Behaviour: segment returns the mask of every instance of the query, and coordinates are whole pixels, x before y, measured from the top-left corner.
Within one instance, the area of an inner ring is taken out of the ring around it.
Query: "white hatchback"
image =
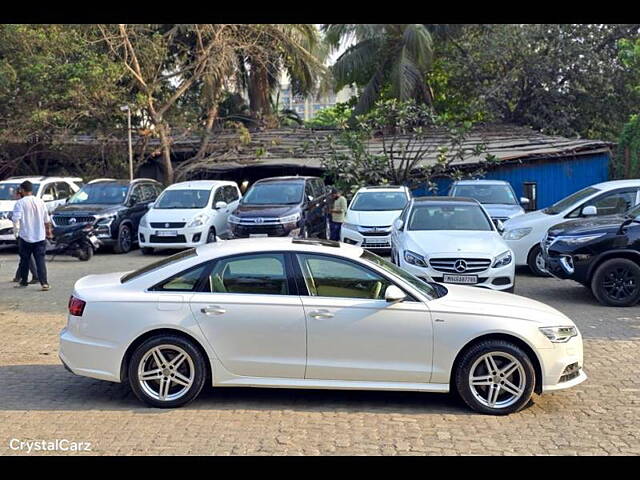
[[[152,253],[155,248],[183,249],[214,242],[218,236],[224,236],[229,234],[228,216],[237,207],[241,194],[236,183],[231,181],[190,181],[171,185],[165,189],[141,220],[138,233],[140,246],[145,254]]]
[[[476,199],[453,197],[420,197],[411,201],[393,225],[391,257],[394,263],[421,278],[447,283],[457,283],[513,292],[515,283],[515,270],[512,252],[503,240],[497,228],[482,205]]]
[[[374,254],[359,247],[323,240],[280,238],[224,240],[164,258],[136,271],[87,276],[76,282],[70,302],[68,321],[60,336],[60,360],[74,374],[116,382],[127,382],[142,401],[157,407],[179,407],[194,399],[206,383],[216,387],[235,386],[448,392],[453,387],[471,408],[488,414],[508,414],[526,406],[533,392],[540,393],[571,387],[585,380],[581,335],[570,318],[545,304],[514,295],[454,285],[428,284]]]

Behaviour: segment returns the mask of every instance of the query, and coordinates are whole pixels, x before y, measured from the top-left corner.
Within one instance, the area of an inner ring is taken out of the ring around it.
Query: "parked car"
[[[356,193],[349,205],[344,222],[342,225],[340,238],[343,242],[374,250],[390,250],[390,237],[393,221],[399,216],[411,197],[411,191],[405,186],[371,186],[360,188]]]
[[[549,229],[541,244],[546,270],[557,278],[574,280],[591,289],[597,300],[604,305],[623,307],[635,305],[640,301],[640,206],[636,206],[621,215],[596,216],[564,222]]]
[[[250,187],[229,219],[232,236],[236,238],[280,236],[329,238],[329,224],[328,217],[329,195],[322,179],[317,177],[290,176],[292,177],[275,177],[259,180]]]
[[[500,233],[481,204],[474,199],[457,197],[420,197],[411,200],[393,226],[391,238],[391,258],[396,265],[423,279],[447,283],[457,283],[513,292],[515,284],[515,271],[512,252],[502,239]]]
[[[33,186],[33,195],[43,200],[49,212],[51,212],[57,207],[62,204],[73,194],[79,190],[83,179],[75,177],[46,177],[42,176],[32,177],[24,176],[26,177],[11,177],[0,182],[0,244],[13,244],[17,242],[13,230],[13,223],[11,220],[11,215],[17,199],[17,191],[21,183],[29,179]]]
[[[127,382],[141,400],[154,407],[177,407],[194,400],[206,383],[216,386],[393,390],[447,392],[453,387],[471,408],[487,414],[508,414],[527,406],[534,391],[539,394],[571,387],[585,381],[581,335],[571,319],[545,304],[518,296],[455,285],[429,284],[360,247],[318,239],[271,238],[224,241],[187,250],[134,271],[88,276],[76,282],[69,304],[68,322],[60,335],[60,360],[74,374],[116,382]]]
[[[640,199],[640,179],[634,180],[622,180],[600,183],[583,189],[559,201],[547,208],[515,217],[505,222],[503,237],[514,253],[516,266],[528,266],[533,273],[540,276],[548,275],[545,269],[540,243],[549,228],[566,220],[605,215],[620,214],[639,203]]]
[[[236,183],[231,181],[191,181],[174,184],[166,188],[156,201],[150,205],[148,213],[141,218],[138,235],[143,254],[150,254],[157,248],[181,248],[192,247],[216,241],[216,236],[225,236],[229,235],[228,216],[238,205],[241,195]]]
[[[528,198],[522,197],[518,200],[512,187],[508,182],[499,180],[461,180],[453,183],[449,191],[449,196],[473,198],[480,202],[489,214],[496,225],[503,223],[514,217],[525,213],[521,205],[527,205],[530,201]]]
[[[104,180],[88,183],[68,200],[66,204],[56,209],[53,214],[52,219],[55,226],[64,226],[76,224],[95,224],[97,236],[101,243],[108,246],[112,246],[116,253],[128,253],[137,239],[139,223],[143,215],[147,213],[148,205],[155,201],[164,188],[163,184],[151,179],[136,179],[132,180]]]

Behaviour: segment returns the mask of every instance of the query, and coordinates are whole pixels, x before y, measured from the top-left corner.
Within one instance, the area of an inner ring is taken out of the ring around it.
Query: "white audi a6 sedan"
[[[488,414],[508,414],[527,405],[532,394],[568,388],[585,380],[581,336],[573,322],[557,310],[538,302],[509,294],[464,286],[427,283],[362,248],[330,241],[269,238],[217,242],[173,255],[134,272],[86,276],[76,283],[69,305],[68,325],[61,331],[60,360],[75,374],[116,382],[128,381],[138,398],[155,407],[178,407],[193,400],[207,382],[215,387],[234,386],[425,391],[446,393],[454,388],[471,408]]]

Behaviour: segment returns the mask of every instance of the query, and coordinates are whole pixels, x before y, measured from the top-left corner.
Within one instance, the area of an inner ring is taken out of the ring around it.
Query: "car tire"
[[[485,340],[474,345],[464,352],[457,365],[454,381],[455,388],[462,399],[470,408],[481,413],[495,415],[507,415],[518,411],[528,405],[535,387],[535,370],[529,356],[518,346],[511,342],[503,340]],[[472,384],[472,375],[478,379]],[[490,370],[490,366],[496,370]]]
[[[216,242],[216,231],[214,227],[211,227],[208,232],[206,240],[205,244],[206,243],[207,244]]]
[[[130,385],[135,395],[142,401],[151,406],[159,408],[174,408],[184,406],[196,398],[204,386],[207,376],[207,370],[204,356],[192,342],[180,336],[168,334],[163,334],[148,339],[136,348],[131,357],[128,368],[128,376]],[[178,362],[177,368],[173,368],[171,362]],[[148,374],[143,377],[144,371]]]
[[[156,250],[152,247],[142,247],[141,250],[142,254],[145,255],[152,255],[155,251]]]
[[[616,258],[607,260],[598,266],[592,278],[591,285],[591,290],[598,301],[603,305],[621,307],[627,307],[637,304],[640,299],[640,266],[632,260],[621,258]]]
[[[542,266],[540,262],[543,262],[542,255],[542,251],[539,245],[535,245],[530,251],[527,259],[527,263],[529,268],[534,275],[541,277],[550,277],[549,273],[542,269],[541,270]]]
[[[93,247],[90,245],[88,245],[83,248],[79,250],[78,259],[81,261],[89,261],[93,257],[94,251]]]
[[[118,236],[116,242],[114,246],[114,252],[120,254],[127,253],[131,250],[133,241],[132,236],[131,227],[127,224],[121,224],[118,230]]]

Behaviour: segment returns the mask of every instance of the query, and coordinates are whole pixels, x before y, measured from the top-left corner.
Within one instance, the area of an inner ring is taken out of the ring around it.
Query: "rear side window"
[[[239,199],[239,195],[238,191],[236,187],[231,185],[229,185],[224,187],[226,192],[226,196],[225,194],[227,204],[228,203],[231,203]]]
[[[203,264],[203,265],[190,269],[175,276],[155,287],[151,290],[158,291],[175,291],[190,292],[195,290],[207,266],[207,264]]]
[[[192,248],[161,259],[146,266],[125,275],[121,278],[121,283],[123,284],[150,272],[189,258],[197,256],[196,249]]]

